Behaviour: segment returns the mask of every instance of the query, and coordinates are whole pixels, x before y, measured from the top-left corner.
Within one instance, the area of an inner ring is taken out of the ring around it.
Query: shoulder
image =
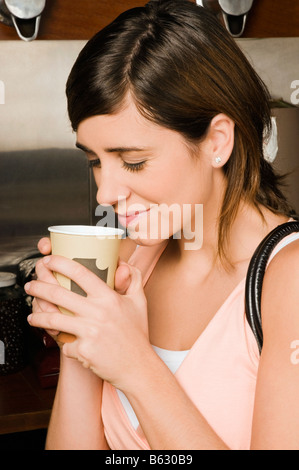
[[[261,306],[263,330],[265,342],[269,336],[271,343],[274,338],[278,339],[296,332],[299,339],[299,239],[293,241],[279,251],[270,262],[265,274],[262,290],[262,306]]]
[[[262,292],[262,304],[261,308],[263,335],[264,339],[260,360],[255,398],[255,408],[253,421],[252,442],[252,449],[298,449],[299,418],[298,397],[299,380],[298,367],[298,350],[299,338],[299,240],[295,240],[280,250],[270,262],[265,274]]]
[[[297,238],[282,248],[274,257],[270,262],[266,270],[265,277],[264,281],[268,288],[270,287],[269,283],[273,283],[276,285],[283,285],[284,289],[287,287],[284,281],[288,279],[291,281],[291,285],[299,281],[297,276],[299,272],[299,238]],[[295,236],[299,237],[297,234]]]

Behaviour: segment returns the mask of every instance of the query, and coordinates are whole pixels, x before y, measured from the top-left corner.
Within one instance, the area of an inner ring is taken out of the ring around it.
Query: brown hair
[[[75,131],[82,120],[95,115],[115,113],[120,109],[129,91],[138,109],[147,119],[181,133],[189,143],[198,143],[204,138],[213,117],[223,112],[235,122],[235,142],[232,154],[224,168],[227,184],[219,220],[218,253],[221,259],[227,259],[225,247],[231,226],[235,218],[241,199],[251,203],[259,210],[260,203],[274,212],[289,215],[294,213],[279,188],[280,178],[263,156],[263,145],[265,134],[271,129],[270,97],[267,89],[233,39],[209,11],[186,0],[177,1],[162,0],[149,2],[145,7],[134,8],[125,12],[91,39],[82,50],[72,69],[67,84],[68,110],[72,126]]]

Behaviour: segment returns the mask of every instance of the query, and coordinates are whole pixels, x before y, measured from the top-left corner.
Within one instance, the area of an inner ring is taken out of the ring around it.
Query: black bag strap
[[[247,320],[256,338],[260,353],[263,345],[263,337],[261,315],[261,300],[262,284],[268,260],[273,250],[282,239],[294,232],[299,232],[299,221],[292,222],[288,222],[278,226],[273,230],[264,238],[255,251],[251,259],[247,273],[245,289],[245,310]]]

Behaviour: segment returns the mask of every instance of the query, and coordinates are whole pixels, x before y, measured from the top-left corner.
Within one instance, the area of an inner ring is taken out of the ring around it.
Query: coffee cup
[[[52,248],[52,254],[66,257],[80,263],[94,273],[110,287],[114,290],[114,277],[118,261],[120,242],[124,232],[123,230],[114,228],[94,226],[76,225],[60,225],[49,227],[50,236]],[[59,284],[63,287],[75,293],[85,296],[88,295],[72,280],[59,273],[54,273]],[[69,334],[61,332],[58,336],[58,340],[63,343],[74,341],[75,337]],[[59,306],[58,307],[63,314],[73,315],[71,311]]]

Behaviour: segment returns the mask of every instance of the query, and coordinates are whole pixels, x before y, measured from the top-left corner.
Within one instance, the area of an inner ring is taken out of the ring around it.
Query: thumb
[[[130,282],[127,289],[126,294],[129,295],[139,293],[143,295],[141,296],[144,296],[142,275],[140,270],[134,266],[128,265],[127,265],[130,270]]]
[[[116,271],[115,276],[114,287],[115,291],[119,293],[120,294],[125,294],[130,284],[130,269],[129,265],[122,261],[119,261],[119,265]]]
[[[51,253],[51,243],[49,238],[43,237],[43,238],[39,240],[38,244],[38,248],[40,252],[44,255],[47,255]]]
[[[132,294],[141,289],[143,292],[142,280],[142,276],[140,271],[136,268],[122,261],[119,261],[119,266],[117,269],[115,276],[115,289],[118,293],[123,294]]]

